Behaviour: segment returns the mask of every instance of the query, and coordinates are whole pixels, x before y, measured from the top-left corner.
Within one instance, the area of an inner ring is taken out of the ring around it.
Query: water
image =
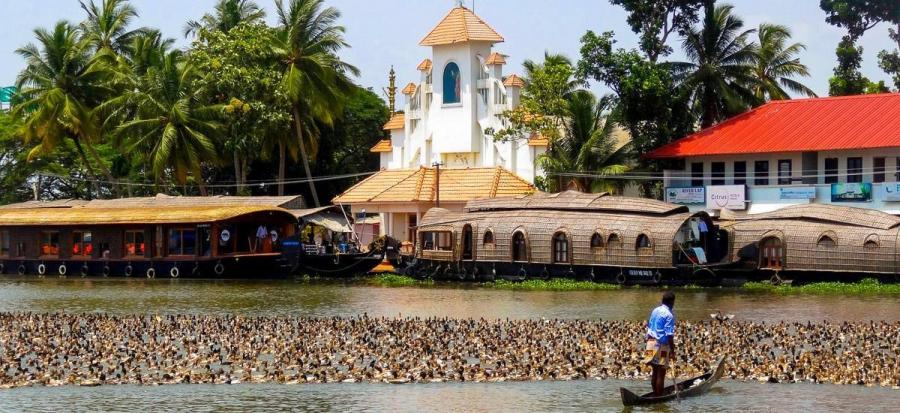
[[[152,312],[193,313],[239,313],[249,315],[351,316],[364,313],[377,316],[429,316],[515,318],[643,319],[659,299],[660,290],[645,288],[608,291],[565,292],[533,292],[478,289],[468,285],[442,284],[429,288],[384,288],[343,281],[310,282],[287,280],[263,281],[161,279],[0,277],[0,311],[145,313]],[[0,411],[101,411],[142,410],[165,411],[257,411],[261,410],[330,411],[476,411],[623,411],[617,390],[621,385],[640,391],[649,388],[648,382],[609,380],[558,382],[454,383],[396,385],[362,384],[284,385],[275,384],[138,386],[27,388],[0,390]],[[723,289],[678,290],[676,310],[680,318],[689,320],[706,319],[715,308],[739,318],[767,322],[806,320],[856,321],[863,320],[900,320],[900,307],[893,296],[788,296]],[[708,396],[632,411],[846,411],[850,410],[893,411],[900,402],[900,390],[856,386],[746,383],[725,379]]]

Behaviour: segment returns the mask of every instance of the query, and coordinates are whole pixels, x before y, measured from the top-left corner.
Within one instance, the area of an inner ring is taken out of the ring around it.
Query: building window
[[[168,250],[168,255],[173,256],[184,256],[195,255],[196,251],[196,229],[181,228],[179,229],[170,229],[169,233]]]
[[[725,162],[711,162],[711,185],[725,185]]]
[[[46,256],[59,256],[59,231],[45,231],[40,234],[41,255]]]
[[[769,161],[755,161],[754,166],[754,185],[769,185]]]
[[[145,256],[145,250],[146,246],[144,238],[144,231],[131,230],[125,232],[125,256]],[[222,244],[227,244],[227,242],[223,242]]]
[[[636,249],[652,248],[652,243],[649,237],[645,234],[640,234],[637,238],[635,246]]]
[[[569,263],[569,246],[566,234],[562,232],[557,232],[553,237],[553,241],[554,263]]]
[[[788,159],[789,160],[778,160],[778,185],[791,185],[792,167],[792,161]]]
[[[483,244],[486,246],[491,245],[492,247],[495,243],[494,235],[492,231],[488,230],[489,231],[486,231],[483,237]]]
[[[745,185],[746,183],[747,169],[747,165],[746,161],[734,161],[734,185]]]
[[[10,247],[10,231],[0,231],[0,256],[5,257],[9,257]]]
[[[885,167],[886,163],[884,157],[875,157],[873,160],[873,182],[878,183],[885,182]]]
[[[512,238],[512,255],[513,261],[528,261],[527,246],[527,241],[525,235],[522,231],[516,231]]]
[[[93,252],[93,246],[92,233],[88,231],[74,231],[73,235],[72,256],[75,257],[79,256],[84,257],[91,257]]]
[[[461,74],[458,66],[456,63],[450,62],[445,67],[443,75],[443,104],[453,104],[460,103],[461,87]]]
[[[848,157],[847,160],[847,183],[857,183],[862,182],[862,157]]]
[[[599,233],[594,233],[591,239],[590,244],[590,245],[592,249],[597,248],[602,248],[604,244],[603,236]]]
[[[825,158],[825,172],[824,183],[829,184],[838,182],[838,158]]]
[[[704,166],[703,162],[692,162],[691,165],[691,186],[698,187],[704,185]]]

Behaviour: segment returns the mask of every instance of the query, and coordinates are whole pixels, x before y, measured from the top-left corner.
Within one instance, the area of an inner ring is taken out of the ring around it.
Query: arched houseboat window
[[[652,248],[652,243],[649,237],[645,234],[641,234],[637,237],[635,245],[636,249],[648,248]]]
[[[527,250],[527,241],[525,235],[522,231],[518,231],[513,234],[512,240],[512,255],[513,261],[528,261]]]
[[[603,236],[599,233],[594,233],[592,236],[590,243],[591,248],[602,248],[604,244]]]
[[[612,249],[613,248],[617,248],[621,247],[621,240],[618,234],[612,233],[614,234],[610,234],[608,238],[607,243],[608,248]]]
[[[565,263],[569,262],[569,247],[567,237],[564,232],[557,232],[553,237],[553,241],[554,263]]]
[[[462,255],[463,259],[472,259],[474,255],[474,235],[472,226],[469,224],[465,224],[462,231],[462,244],[463,242],[462,251],[463,249]]]
[[[450,62],[445,66],[443,76],[443,104],[454,104],[460,102],[461,88],[461,74],[458,66],[456,63]]]
[[[880,246],[878,235],[874,234],[869,234],[871,235],[867,236],[865,241],[863,245],[865,249],[871,250],[878,249]]]
[[[488,230],[484,233],[483,240],[483,244],[486,245],[492,245],[495,243],[494,236],[492,230]]]
[[[824,234],[819,237],[817,243],[817,247],[822,248],[833,248],[837,246],[836,241],[830,235]]]

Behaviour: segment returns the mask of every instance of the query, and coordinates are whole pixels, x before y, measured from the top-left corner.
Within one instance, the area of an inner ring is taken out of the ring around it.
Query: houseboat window
[[[754,185],[769,185],[769,161],[755,161],[754,166]]]
[[[831,236],[827,235],[821,235],[817,242],[817,246],[821,248],[833,248],[837,246],[836,242]]]
[[[9,256],[10,248],[10,231],[0,231],[0,256],[7,257]]]
[[[703,162],[692,162],[691,165],[691,185],[695,187],[702,186],[704,185],[704,166]]]
[[[132,230],[132,231],[125,231],[125,256],[145,256],[146,246],[143,231]]]
[[[608,238],[607,243],[608,248],[612,249],[613,248],[620,248],[621,246],[621,240],[619,236],[617,234],[613,233],[614,234],[610,234]]]
[[[42,231],[41,234],[41,255],[48,256],[59,256],[59,231]]]
[[[824,166],[825,166],[825,172],[824,183],[829,184],[838,182],[838,158],[826,158]]]
[[[865,249],[873,250],[878,248],[879,246],[878,242],[870,239],[870,240],[865,241],[864,246]]]
[[[24,257],[26,254],[26,243],[22,242],[18,242],[17,245],[17,251],[16,256],[19,257]]]
[[[761,241],[761,257],[760,267],[770,269],[781,269],[783,266],[783,262],[784,252],[781,240],[774,237],[768,237]]]
[[[93,253],[93,246],[92,233],[88,231],[73,231],[72,257],[73,256],[91,257]]]
[[[734,161],[734,185],[746,185],[746,179],[747,165],[746,161]]]
[[[885,166],[886,162],[884,157],[875,157],[873,160],[873,182],[878,183],[885,182]]]
[[[473,230],[471,225],[467,224],[463,226],[462,235],[462,253],[463,259],[472,259],[474,252],[474,235]]]
[[[785,160],[778,160],[778,185],[791,185],[792,165],[792,161],[789,159]]]
[[[527,250],[527,242],[524,232],[518,231],[513,234],[512,240],[512,255],[513,261],[528,261]]]
[[[725,185],[725,162],[711,162],[711,185]]]
[[[495,242],[493,231],[489,230],[487,231],[486,231],[483,237],[483,244],[486,245],[493,245]]]
[[[590,244],[591,248],[602,248],[604,243],[603,240],[603,236],[599,233],[594,233],[591,239]]]
[[[443,104],[454,104],[460,102],[461,90],[461,74],[458,66],[456,63],[450,62],[445,67],[443,75]]]
[[[557,232],[553,237],[554,263],[565,263],[569,262],[569,253],[568,242],[566,234],[562,232]]]
[[[636,247],[637,249],[648,248],[652,248],[652,244],[650,238],[645,234],[640,234],[637,238],[636,243]]]
[[[184,228],[185,229],[170,229],[169,234],[168,251],[168,255],[195,255],[196,251],[196,230]]]
[[[448,232],[425,232],[422,234],[423,238],[423,250],[448,251],[452,249],[451,238],[451,234]]]
[[[847,160],[847,183],[857,183],[862,182],[862,157],[848,157]]]

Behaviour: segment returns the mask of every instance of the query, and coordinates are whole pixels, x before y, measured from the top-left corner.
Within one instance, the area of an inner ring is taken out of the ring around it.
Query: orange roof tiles
[[[841,150],[900,147],[900,93],[773,101],[684,138],[659,148],[644,156],[648,158],[673,158],[691,156]]]
[[[391,139],[382,139],[377,142],[369,151],[373,153],[378,153],[391,152],[392,148]]]
[[[542,146],[544,147],[549,146],[549,139],[545,137],[539,133],[532,133],[528,140],[528,146]]]
[[[511,74],[503,82],[504,86],[513,87],[523,87],[525,86],[525,82],[520,77],[515,74]]]
[[[420,42],[420,46],[428,46],[443,45],[474,41],[503,42],[504,38],[480,18],[467,8],[459,6],[452,9]]]
[[[405,129],[405,117],[404,113],[394,113],[391,117],[387,123],[383,127],[384,130]]]
[[[485,62],[486,65],[501,65],[506,64],[506,61],[504,56],[499,53],[495,52],[493,52],[488,58]]]
[[[422,71],[430,71],[432,68],[432,62],[431,60],[426,58],[417,66],[417,70]]]
[[[348,204],[366,202],[434,202],[436,198],[436,169],[422,167],[418,169],[383,170],[371,176],[334,198],[333,202]],[[440,200],[450,202],[464,202],[475,199],[532,194],[535,190],[534,186],[516,175],[500,167],[490,168],[440,169]]]
[[[403,94],[407,95],[411,95],[415,92],[416,88],[416,84],[411,82],[410,83],[406,85],[402,91]]]

